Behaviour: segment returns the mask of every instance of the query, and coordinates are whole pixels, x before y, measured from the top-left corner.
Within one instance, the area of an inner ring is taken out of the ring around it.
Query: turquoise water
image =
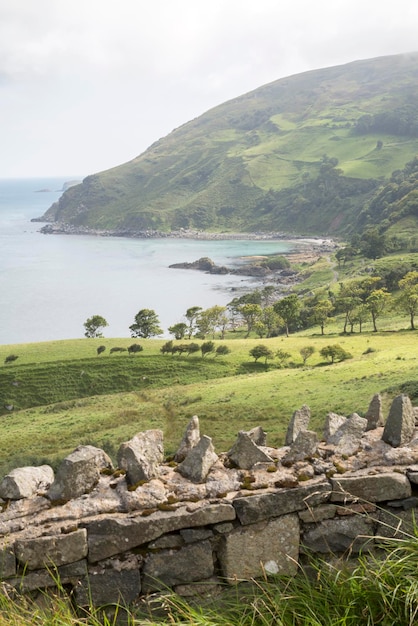
[[[71,177],[56,179],[0,180],[0,344],[19,343],[83,337],[85,320],[95,314],[104,316],[109,324],[104,333],[108,337],[130,337],[129,326],[138,310],[145,308],[155,309],[167,337],[167,327],[182,320],[186,309],[194,305],[207,308],[216,304],[225,305],[242,290],[250,290],[257,285],[253,279],[234,276],[212,276],[198,271],[169,269],[169,265],[176,262],[193,261],[204,256],[212,258],[215,263],[231,266],[240,263],[241,256],[279,253],[288,249],[288,243],[272,241],[204,241],[169,239],[146,240],[87,236],[43,235],[38,232],[42,224],[30,222],[31,218],[40,216],[60,196],[63,183]],[[38,192],[41,188],[51,190]]]

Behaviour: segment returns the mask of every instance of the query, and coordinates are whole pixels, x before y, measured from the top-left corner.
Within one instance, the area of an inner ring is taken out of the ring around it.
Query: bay
[[[108,337],[130,337],[129,325],[133,323],[135,314],[142,308],[154,309],[159,316],[165,337],[169,326],[182,320],[187,309],[192,306],[207,308],[216,304],[225,305],[238,294],[256,287],[258,283],[250,277],[209,275],[198,271],[168,268],[171,263],[190,262],[207,255],[218,265],[234,266],[242,263],[245,256],[282,253],[289,249],[290,243],[282,241],[241,240],[135,239],[81,235],[44,235],[38,232],[43,223],[32,223],[30,219],[40,216],[61,194],[63,184],[72,178],[0,180],[0,345],[84,337],[84,320],[95,314],[104,316],[109,324],[104,333]]]

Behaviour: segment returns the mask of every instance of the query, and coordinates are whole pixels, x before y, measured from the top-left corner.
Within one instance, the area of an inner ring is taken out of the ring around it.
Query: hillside
[[[400,171],[418,155],[418,53],[353,62],[346,65],[312,71],[278,80],[223,104],[176,129],[133,160],[110,170],[87,177],[82,184],[69,188],[41,219],[80,228],[109,229],[125,234],[152,229],[167,231],[183,228],[232,231],[278,230],[300,234],[349,234],[369,223],[379,223],[379,206],[376,201],[386,184],[390,184],[393,172]],[[372,207],[371,215],[366,211],[370,203]]]

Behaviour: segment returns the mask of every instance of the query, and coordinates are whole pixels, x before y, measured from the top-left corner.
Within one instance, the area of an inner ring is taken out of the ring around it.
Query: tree
[[[239,306],[239,311],[247,326],[247,332],[246,337],[248,337],[250,333],[253,329],[255,325],[259,320],[262,312],[261,306],[258,304],[251,303],[247,303]]]
[[[305,346],[300,349],[300,354],[302,358],[303,362],[303,365],[305,365],[307,360],[312,356],[315,351],[315,347],[313,346]]]
[[[321,335],[324,335],[324,327],[328,318],[333,310],[333,304],[328,300],[321,300],[314,306],[311,313],[310,318],[311,323],[320,325],[321,331]]]
[[[200,349],[202,354],[202,358],[203,358],[208,354],[213,353],[215,350],[215,345],[213,341],[208,341],[201,344]]]
[[[320,350],[320,355],[330,361],[332,365],[335,361],[341,361],[346,359],[351,358],[351,354],[347,352],[344,348],[338,344],[331,345],[325,346]]]
[[[127,348],[129,354],[135,354],[139,352],[143,351],[143,347],[139,344],[138,343],[134,343],[129,346],[128,349]]]
[[[415,330],[415,316],[418,311],[418,271],[409,271],[398,283],[401,292],[399,296],[396,300],[396,304],[409,315],[410,319],[411,330]]]
[[[224,338],[226,326],[228,322],[228,318],[226,315],[226,307],[218,305],[214,305],[214,306],[200,312],[196,322],[199,331],[199,335],[203,338],[208,334],[215,338],[215,333],[218,328],[221,332],[221,337]]]
[[[261,317],[261,321],[264,326],[266,330],[266,336],[267,338],[271,337],[275,334],[277,334],[278,330],[285,325],[283,318],[278,315],[275,311],[273,306],[267,306],[262,310]]]
[[[291,356],[291,354],[282,349],[278,349],[275,356],[276,356],[279,361],[280,367],[283,367]]]
[[[251,355],[254,359],[256,363],[259,358],[264,358],[266,364],[268,359],[272,359],[274,358],[274,354],[271,349],[270,349],[266,346],[262,344],[259,344],[253,348],[249,351],[250,357]]]
[[[184,337],[188,328],[187,324],[183,322],[179,322],[169,327],[168,330],[169,333],[174,335],[175,340],[182,340]]]
[[[134,323],[129,327],[132,337],[148,338],[162,334],[163,332],[159,325],[159,318],[153,309],[142,309],[136,314]]]
[[[286,331],[286,336],[289,336],[289,327],[298,321],[301,304],[299,299],[296,294],[291,294],[285,297],[278,301],[273,305],[274,311],[283,319]]]
[[[216,347],[216,352],[215,356],[224,356],[228,355],[231,351],[229,347],[225,345],[220,345]]]
[[[168,340],[170,341],[165,342],[161,348],[160,347],[160,351],[162,354],[166,354],[168,353],[173,354],[174,344],[172,340]]]
[[[99,315],[93,315],[92,317],[88,318],[84,324],[85,331],[84,336],[88,338],[98,338],[103,337],[101,330],[109,325],[105,318]]]
[[[384,310],[387,305],[390,298],[389,292],[384,288],[375,290],[368,296],[366,300],[366,304],[370,312],[372,317],[373,327],[373,331],[377,332],[376,320],[381,314]]]
[[[192,336],[195,329],[195,324],[200,312],[202,311],[202,307],[196,306],[187,309],[185,316],[189,323],[188,330],[188,338],[190,339]]]

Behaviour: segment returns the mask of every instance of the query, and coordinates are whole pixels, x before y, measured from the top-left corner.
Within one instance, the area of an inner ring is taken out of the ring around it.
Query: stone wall
[[[382,538],[410,533],[418,505],[418,441],[415,420],[417,412],[406,395],[395,398],[386,421],[382,414],[380,396],[374,396],[364,419],[355,413],[348,417],[328,413],[322,438],[309,429],[310,411],[306,405],[294,413],[290,422],[284,448],[269,448],[262,428],[240,433],[228,453],[216,455],[210,438],[200,434],[198,417],[192,417],[174,459],[164,460],[162,432],[155,430],[139,433],[119,447],[116,470],[106,453],[92,446],[80,446],[64,460],[55,475],[50,467],[13,469],[0,483],[1,510],[0,517],[0,578],[11,587],[27,592],[56,585],[57,577],[79,605],[103,605],[121,600],[128,604],[167,587],[184,596],[205,592],[268,574],[294,575],[306,552],[324,555],[355,555],[361,550],[375,550]]]

